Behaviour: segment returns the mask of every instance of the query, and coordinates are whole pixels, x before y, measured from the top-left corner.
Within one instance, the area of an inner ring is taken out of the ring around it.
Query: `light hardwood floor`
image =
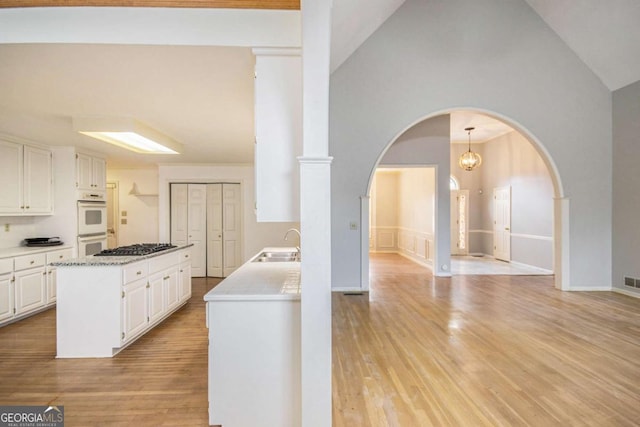
[[[107,359],[55,359],[56,349],[55,308],[0,329],[0,405],[64,405],[66,426],[120,425],[125,426],[208,426],[207,373],[207,360],[208,344],[203,295],[218,283],[220,279],[193,279],[193,297],[186,305],[115,357]]]
[[[554,290],[551,277],[466,276],[433,280],[429,271],[398,256],[388,255],[373,257],[371,302],[366,296],[333,295],[333,386],[334,426],[480,426],[484,425],[581,426],[637,426],[640,419],[640,300],[611,293],[565,293]],[[179,311],[113,359],[55,359],[55,309],[0,329],[0,404],[64,404],[67,426],[207,426],[207,334],[202,296],[219,281],[194,279],[193,298]]]
[[[434,279],[428,270],[396,255],[374,255],[371,261],[372,274],[371,297],[333,294],[333,426],[520,426],[640,426],[640,300],[610,292],[570,293],[554,290],[552,277],[468,276]]]

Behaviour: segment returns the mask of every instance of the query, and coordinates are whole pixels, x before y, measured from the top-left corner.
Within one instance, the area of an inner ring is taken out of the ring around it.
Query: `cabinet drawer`
[[[191,249],[186,249],[178,252],[181,264],[183,262],[186,262],[191,260]]]
[[[170,253],[149,259],[149,273],[152,274],[161,271],[165,270],[170,267],[179,264],[180,260],[178,253]]]
[[[126,284],[145,277],[148,275],[148,261],[139,262],[128,265],[123,268],[123,283]]]
[[[62,250],[54,251],[46,253],[46,263],[47,265],[53,262],[57,262],[72,258],[72,249],[64,249]]]
[[[12,273],[13,269],[13,258],[8,258],[6,259],[0,259],[0,274]]]
[[[44,253],[39,253],[41,254],[26,255],[14,258],[15,271],[17,271],[43,266],[45,265],[46,257]]]

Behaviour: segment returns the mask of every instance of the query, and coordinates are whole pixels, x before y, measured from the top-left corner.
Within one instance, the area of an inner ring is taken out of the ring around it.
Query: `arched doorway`
[[[476,109],[467,108],[463,110],[488,116],[504,123],[517,132],[531,145],[546,167],[553,187],[553,270],[555,274],[555,286],[559,289],[568,289],[569,277],[569,246],[568,242],[569,228],[568,202],[565,198],[561,180],[556,165],[543,145],[538,139],[515,121],[494,112]],[[449,163],[441,160],[440,164],[435,163],[437,171],[436,175],[436,192],[435,209],[437,235],[433,261],[433,271],[436,276],[450,276],[450,255],[449,194],[444,194],[450,187],[450,172]],[[406,136],[419,127],[425,128],[425,124],[442,117],[447,117],[452,113],[460,110],[452,109],[431,114],[417,120],[395,135],[378,156],[375,162],[371,167],[366,195],[361,197],[361,249],[361,286],[363,290],[368,290],[369,284],[369,258],[368,254],[369,240],[369,199],[371,192],[371,185],[376,170],[388,154],[398,150],[392,148],[396,142],[407,140]],[[405,154],[410,145],[403,142]],[[410,153],[404,160],[413,158]],[[392,156],[397,162],[398,156]]]

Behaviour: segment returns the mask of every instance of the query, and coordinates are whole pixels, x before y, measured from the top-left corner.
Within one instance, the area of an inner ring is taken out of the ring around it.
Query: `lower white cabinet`
[[[0,322],[13,318],[14,312],[13,282],[12,273],[0,275]]]
[[[165,319],[187,302],[191,294],[191,277],[183,274],[190,272],[189,248],[184,248],[161,254],[133,263],[119,265],[117,260],[94,260],[89,265],[80,258],[76,264],[58,266],[57,329],[57,358],[111,357]]]
[[[165,308],[164,299],[164,286],[163,273],[157,273],[149,277],[148,281],[149,291],[149,322],[154,322],[163,317]]]
[[[55,261],[61,261],[72,257],[72,248],[48,250],[39,249],[31,251],[25,248],[17,248],[16,252],[24,255],[0,258],[0,326],[37,313],[55,304],[57,296],[56,285],[56,269],[48,264]]]
[[[123,329],[121,337],[122,343],[127,342],[138,335],[145,330],[149,321],[149,282],[145,279],[141,279],[123,286],[122,297]]]
[[[46,297],[46,277],[45,266],[16,272],[15,273],[15,314],[19,315],[39,309],[45,305]]]

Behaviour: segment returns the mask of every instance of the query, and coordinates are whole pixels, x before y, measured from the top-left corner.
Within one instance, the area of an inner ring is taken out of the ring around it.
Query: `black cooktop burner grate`
[[[106,249],[94,255],[97,256],[141,256],[150,254],[173,248],[177,246],[167,243],[143,243],[141,244],[137,244],[110,249]]]

